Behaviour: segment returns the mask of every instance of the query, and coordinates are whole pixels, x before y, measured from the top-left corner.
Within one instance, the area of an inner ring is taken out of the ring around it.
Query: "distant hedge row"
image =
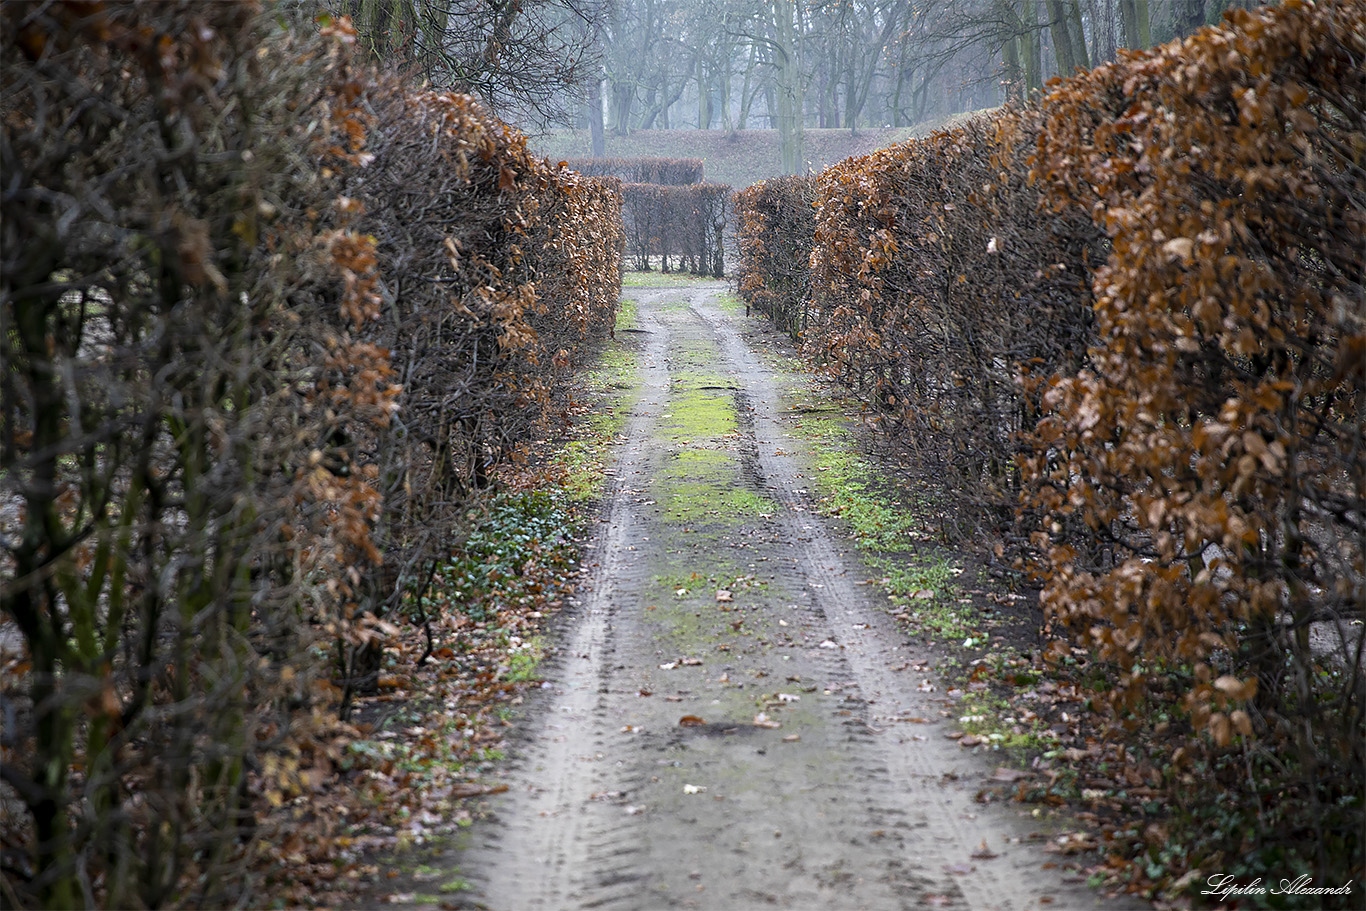
[[[813,295],[810,259],[814,243],[816,178],[811,176],[790,176],[759,182],[736,194],[734,205],[738,219],[737,234],[739,258],[734,272],[741,296],[757,311],[766,315],[795,340],[799,340],[806,329]]]
[[[624,200],[628,263],[639,271],[649,271],[656,262],[665,273],[679,268],[696,274],[720,277],[724,274],[724,249],[731,194],[729,186],[705,183],[702,159],[634,158],[576,158],[562,163],[584,175],[619,181]]]
[[[704,179],[704,163],[702,159],[692,158],[664,158],[637,157],[633,158],[574,158],[564,162],[567,167],[586,176],[616,178],[627,184],[653,184],[671,186],[682,186],[702,183]]]
[[[729,186],[717,184],[698,184],[687,186],[667,186],[639,183],[622,186],[628,259],[640,271],[650,270],[652,259],[658,259],[664,272],[677,268],[701,275],[720,277],[724,274],[724,241],[731,190]]]
[[[620,286],[621,195],[602,184],[532,158],[522,137],[462,96],[413,91],[356,63],[347,22],[291,22],[292,9],[245,3],[83,4],[3,4],[0,241],[0,713],[1,904],[69,908],[251,905],[251,861],[271,836],[266,811],[307,787],[297,769],[313,713],[362,680],[402,591],[419,595],[432,566],[458,541],[492,465],[543,432],[583,346],[609,331]]]
[[[937,482],[963,533],[1001,542],[1040,575],[1047,622],[1109,671],[1109,704],[1117,722],[1140,728],[1169,711],[1189,727],[1163,725],[1179,765],[1240,740],[1294,759],[1324,852],[1304,862],[1361,855],[1362,772],[1366,765],[1366,679],[1359,626],[1366,601],[1366,69],[1366,9],[1360,3],[1293,1],[1252,13],[1238,11],[1222,26],[1066,81],[1039,103],[835,166],[812,179],[770,182],[739,196],[742,294],[803,339],[806,353],[848,384],[923,476]]]

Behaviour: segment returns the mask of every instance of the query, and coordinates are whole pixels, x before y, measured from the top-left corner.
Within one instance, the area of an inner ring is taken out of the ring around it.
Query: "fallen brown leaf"
[[[975,859],[986,860],[998,858],[998,854],[990,850],[984,837],[977,851],[969,855]]]
[[[508,785],[504,784],[490,785],[480,785],[472,783],[462,783],[451,786],[450,796],[454,798],[464,798],[503,793],[508,790]]]

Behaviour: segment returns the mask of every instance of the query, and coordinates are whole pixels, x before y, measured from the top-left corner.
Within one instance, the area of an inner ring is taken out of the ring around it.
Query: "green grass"
[[[678,392],[670,406],[670,418],[666,418],[684,439],[718,439],[738,431],[738,422],[732,396],[727,392],[692,390]]]
[[[623,276],[623,288],[650,287],[684,287],[700,283],[718,281],[712,276],[700,276],[685,272],[674,271],[666,273],[656,270],[647,272],[635,271],[626,271]],[[619,321],[618,328],[622,328]]]
[[[819,509],[823,514],[844,519],[867,564],[882,574],[881,584],[898,610],[909,615],[911,625],[929,635],[955,644],[979,637],[978,618],[970,606],[960,603],[962,569],[950,555],[927,545],[930,536],[924,532],[924,519],[904,496],[891,495],[877,468],[861,454],[844,418],[826,415],[806,415],[801,418],[796,432],[815,443],[815,482]]]
[[[921,522],[907,504],[889,497],[877,482],[878,472],[858,451],[843,418],[824,416],[805,416],[800,423],[799,434],[817,442],[815,486],[822,495],[820,506],[823,513],[842,517],[849,525],[858,546],[863,550],[891,552],[906,550],[918,539]]]
[[[601,495],[605,479],[605,469],[608,447],[622,432],[632,401],[637,355],[631,347],[619,341],[604,347],[596,364],[583,372],[583,395],[593,406],[581,419],[580,438],[569,442],[552,458],[552,462],[564,471],[563,488],[575,503],[595,502]],[[638,319],[634,301],[622,300],[618,315],[618,328],[623,328],[623,312],[628,326]]]
[[[718,308],[727,313],[734,315],[743,313],[745,309],[745,303],[736,295],[727,293],[719,296],[716,300]]]

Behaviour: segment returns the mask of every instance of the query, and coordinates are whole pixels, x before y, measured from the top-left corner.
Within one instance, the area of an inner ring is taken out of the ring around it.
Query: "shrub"
[[[253,820],[248,778],[270,764],[293,707],[309,699],[309,619],[335,615],[353,578],[377,555],[368,533],[379,501],[355,459],[324,462],[318,456],[342,409],[354,428],[382,429],[392,412],[392,376],[386,354],[355,336],[378,311],[373,244],[353,230],[333,175],[362,161],[363,116],[353,107],[344,28],[302,38],[282,30],[253,4],[53,4],[5,4],[1,158],[4,174],[0,318],[4,371],[0,394],[0,613],[5,644],[3,781],[6,902],[146,908],[178,902],[228,905],[250,887],[240,870]]]
[[[1063,82],[1037,104],[838,165],[818,175],[809,300],[804,302],[797,256],[760,243],[779,185],[741,196],[744,289],[767,307],[802,308],[805,351],[847,383],[941,493],[967,503],[970,529],[1000,532],[1018,491],[1015,539],[1039,576],[1046,626],[1061,637],[1051,653],[1087,656],[1101,707],[1121,726],[1168,752],[1174,784],[1197,789],[1195,775],[1216,770],[1224,787],[1250,785],[1279,804],[1223,813],[1218,834],[1206,834],[1192,868],[1237,854],[1243,871],[1267,857],[1326,883],[1360,878],[1366,749],[1366,313],[1366,8],[1355,2],[1295,0],[1253,12],[1233,11],[1224,25]]]
[[[796,341],[806,327],[812,294],[810,261],[815,229],[815,179],[809,175],[769,179],[735,194],[739,256],[735,272],[740,295],[749,306],[764,314]]]
[[[1047,617],[1116,671],[1111,703],[1128,725],[1141,725],[1150,702],[1173,703],[1217,748],[1255,740],[1293,763],[1314,813],[1319,867],[1330,854],[1360,858],[1362,770],[1366,768],[1366,685],[1359,623],[1366,599],[1363,535],[1366,512],[1366,245],[1366,129],[1366,12],[1359,3],[1291,3],[1250,13],[1236,11],[1223,26],[1064,83],[1049,99],[1036,170],[1055,206],[1087,209],[1112,240],[1112,253],[1095,274],[1097,335],[1089,370],[1055,378],[1046,399],[1053,412],[1037,428],[1041,453],[1029,462],[1029,503],[1045,515],[1055,533],[1039,532]],[[1181,685],[1159,692],[1153,669],[1177,668]],[[1184,762],[1202,749],[1200,736],[1178,744]],[[1310,636],[1327,630],[1330,656],[1317,652]]]
[[[694,158],[684,159],[639,157],[641,158],[574,158],[563,163],[568,167],[586,176],[615,178],[629,184],[633,183],[681,186],[702,183],[704,179],[704,160]]]

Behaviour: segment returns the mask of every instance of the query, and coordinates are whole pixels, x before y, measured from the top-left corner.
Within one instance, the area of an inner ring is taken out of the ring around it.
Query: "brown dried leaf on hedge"
[[[1048,615],[1124,672],[1113,695],[1117,705],[1133,709],[1149,696],[1146,670],[1156,661],[1192,665],[1195,676],[1181,704],[1220,746],[1251,728],[1280,737],[1278,717],[1301,716],[1328,747],[1361,768],[1361,674],[1352,672],[1307,704],[1321,658],[1310,649],[1311,624],[1342,625],[1361,615],[1363,599],[1362,515],[1366,500],[1366,438],[1361,415],[1366,385],[1363,283],[1366,183],[1361,167],[1366,81],[1361,65],[1365,13],[1359,3],[1289,4],[1273,10],[1235,14],[1224,26],[1062,84],[1048,100],[1036,161],[1055,207],[1088,209],[1111,237],[1112,254],[1095,276],[1098,343],[1090,370],[1057,379],[1047,399],[1055,414],[1039,425],[1040,452],[1026,468],[1036,478],[1030,501],[1056,521],[1093,530],[1089,535],[1043,535]],[[1349,634],[1334,641],[1340,666],[1361,666]]]
[[[5,653],[4,697],[19,719],[3,745],[7,792],[4,840],[16,873],[4,893],[21,904],[74,905],[86,884],[99,904],[249,904],[258,850],[327,838],[328,819],[277,840],[269,808],[323,789],[349,731],[330,714],[340,694],[328,672],[353,689],[358,663],[393,635],[393,606],[461,536],[464,509],[476,506],[493,464],[556,417],[563,377],[588,339],[608,333],[620,284],[620,196],[609,187],[531,159],[520,136],[457,96],[411,93],[353,61],[346,20],[314,24],[256,4],[54,4],[4,4],[5,181],[0,332],[7,372],[0,399],[6,430],[0,534],[21,546],[0,551],[4,577],[25,580],[0,592],[5,641],[23,642],[18,654]]]
[[[565,380],[586,345],[611,333],[620,286],[621,196],[609,183],[584,177],[532,157],[521,134],[490,116],[471,97],[447,92],[412,91],[396,76],[377,76],[364,87],[368,109],[374,112],[370,164],[351,174],[352,194],[364,208],[358,224],[375,243],[382,268],[382,311],[365,326],[364,339],[390,355],[403,382],[399,420],[381,432],[347,438],[342,443],[369,465],[379,481],[385,507],[375,526],[383,555],[382,570],[366,577],[359,608],[381,616],[395,613],[406,598],[419,603],[436,567],[467,534],[467,515],[486,497],[495,468],[513,457],[522,443],[542,437],[568,404]],[[343,671],[349,690],[373,691],[377,649],[371,644],[352,648]]]

